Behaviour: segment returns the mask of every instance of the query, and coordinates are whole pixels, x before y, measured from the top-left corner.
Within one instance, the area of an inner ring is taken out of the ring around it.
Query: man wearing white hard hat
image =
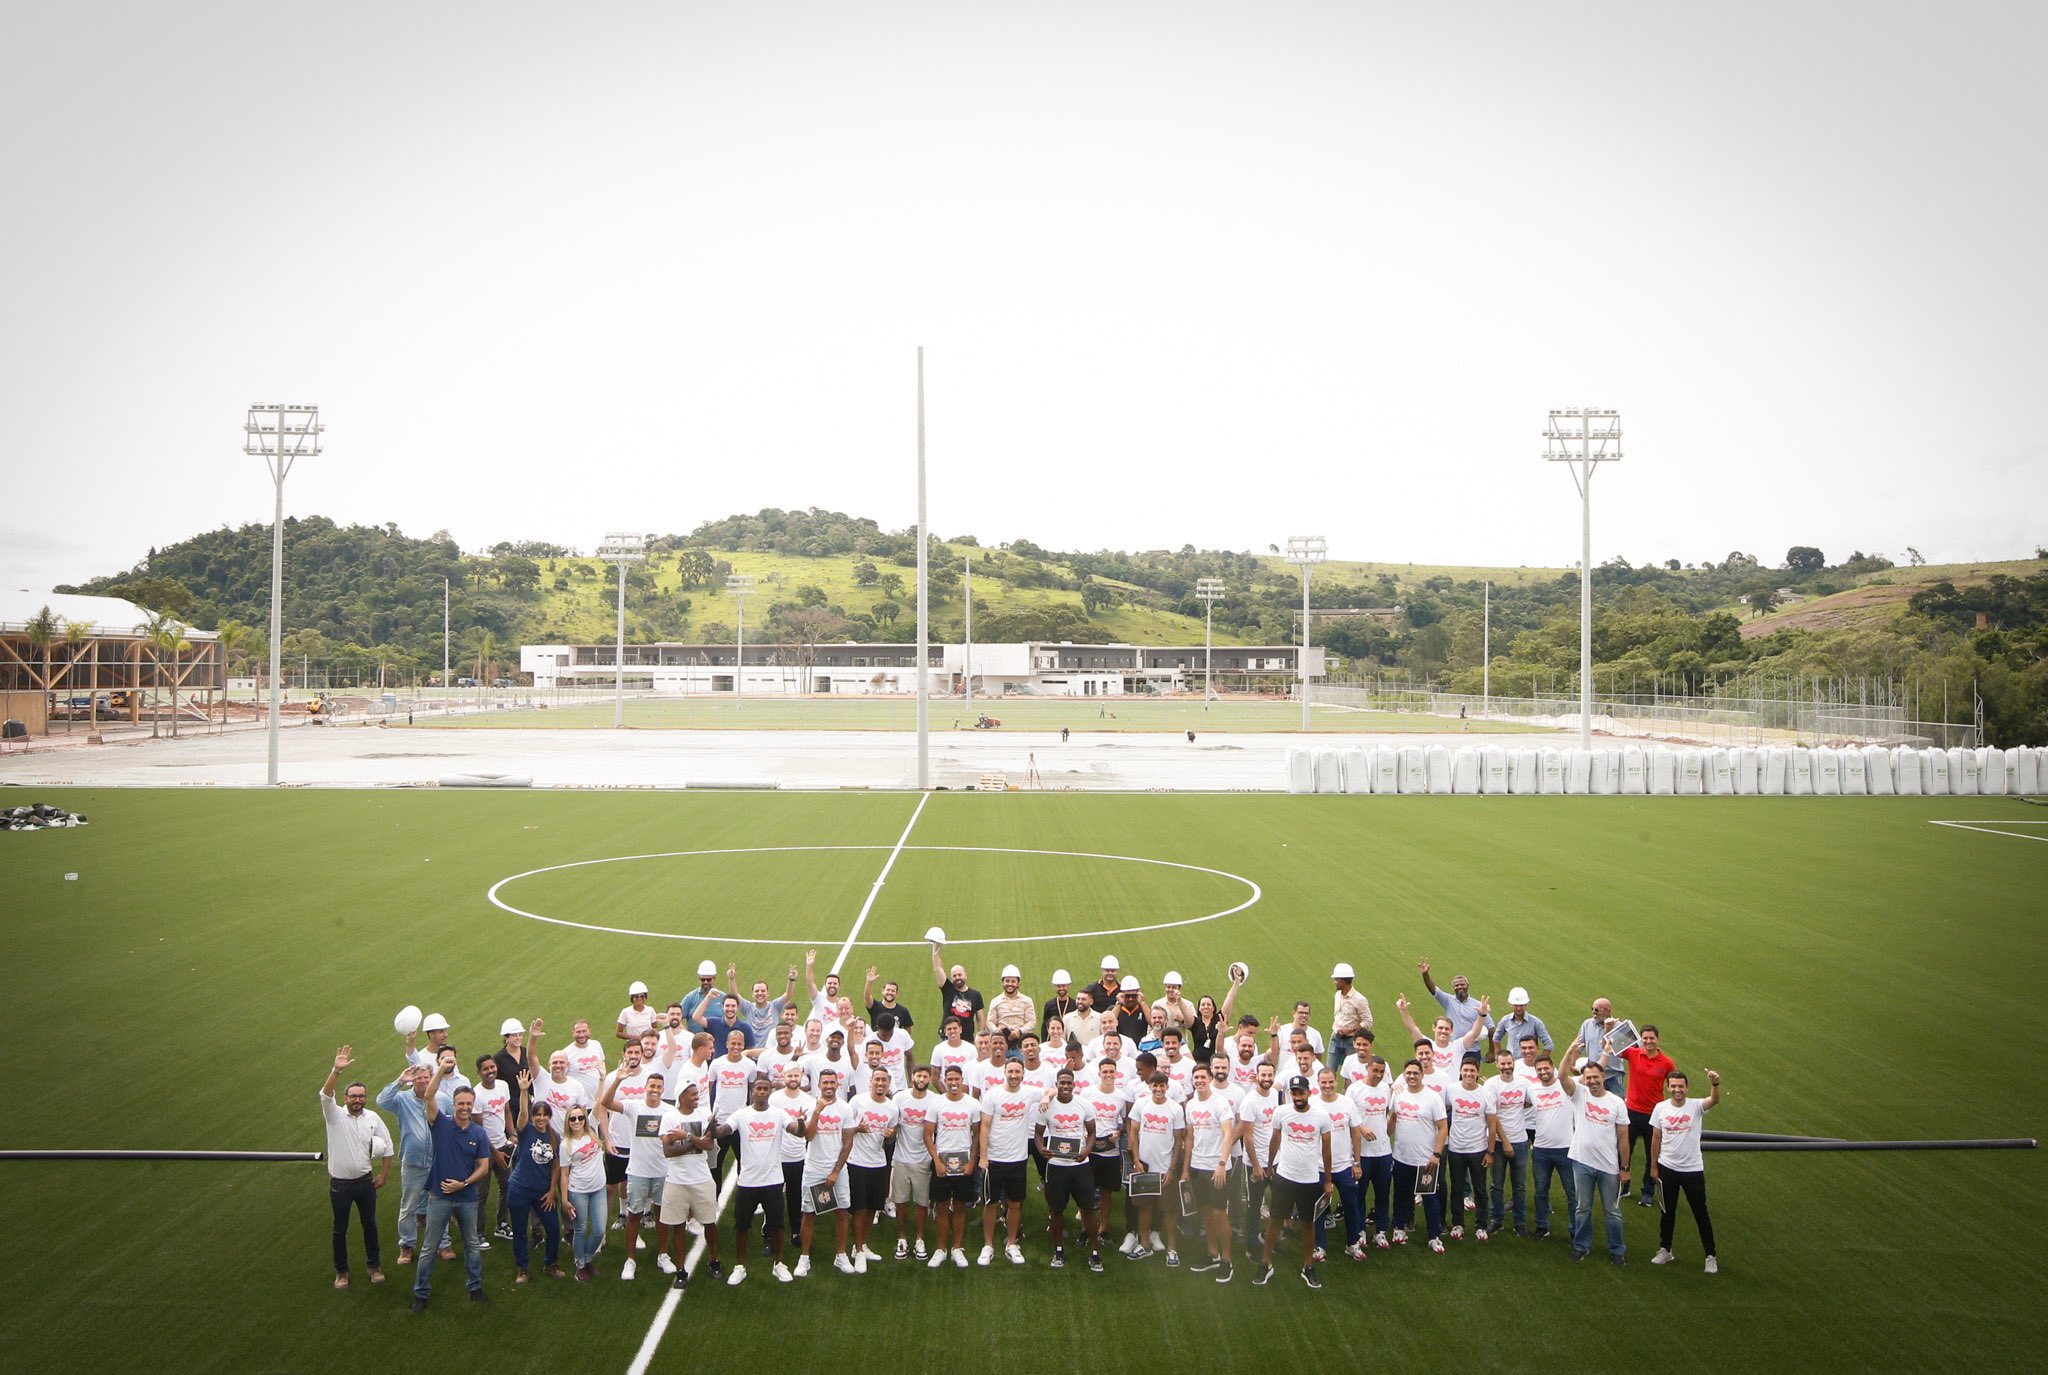
[[[1014,1047],[1025,1031],[1033,1029],[1036,1009],[1032,999],[1021,992],[1021,972],[1015,964],[1004,965],[1000,975],[1002,990],[987,1006],[987,1020],[991,1027],[1002,1032],[1007,1042]]]
[[[1148,1036],[1150,1022],[1147,1005],[1143,1002],[1140,981],[1134,976],[1126,975],[1119,981],[1116,1001],[1105,1019],[1120,1036],[1136,1046]]]
[[[1171,1028],[1185,1032],[1195,1022],[1196,1004],[1182,996],[1183,978],[1177,970],[1169,970],[1162,979],[1163,995],[1151,1005],[1163,1014],[1163,1028]]]
[[[449,1040],[449,1024],[442,1014],[435,1012],[426,1015],[419,1025],[418,1032],[426,1034],[427,1044],[423,1047],[416,1047],[416,1035],[409,1032],[405,1035],[406,1054],[409,1061],[432,1074],[437,1065],[440,1051]]]
[[[1328,1055],[1330,1066],[1342,1072],[1344,1057],[1354,1049],[1354,1039],[1358,1031],[1372,1029],[1375,1022],[1368,998],[1354,988],[1355,973],[1350,963],[1340,962],[1333,966],[1331,974],[1334,989],[1332,1030]]]
[[[644,982],[634,981],[628,989],[629,1003],[617,1014],[616,1039],[629,1042],[637,1042],[643,1033],[654,1028],[657,1014],[649,1004],[649,989]]]
[[[1555,1048],[1553,1040],[1542,1020],[1528,1012],[1530,996],[1525,988],[1518,986],[1511,989],[1508,996],[1510,1013],[1496,1024],[1492,1033],[1493,1049],[1505,1049],[1519,1058],[1523,1038],[1533,1035],[1543,1051],[1554,1052]]]
[[[1096,1012],[1107,1016],[1116,1003],[1120,990],[1121,980],[1119,963],[1113,955],[1106,955],[1100,963],[1101,975],[1099,980],[1087,986],[1093,997]]]
[[[1044,1001],[1041,1009],[1038,1028],[1039,1034],[1043,1038],[1052,1019],[1058,1017],[1065,1026],[1069,1016],[1079,1009],[1079,1005],[1071,990],[1071,976],[1065,968],[1054,971],[1050,981],[1053,991],[1053,996]]]
[[[701,960],[696,970],[697,986],[684,995],[680,1001],[683,1019],[687,1024],[702,1003],[720,992],[716,987],[717,967],[713,960]]]

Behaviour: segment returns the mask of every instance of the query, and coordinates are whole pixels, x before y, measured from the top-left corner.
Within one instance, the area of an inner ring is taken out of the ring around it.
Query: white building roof
[[[150,613],[132,602],[116,597],[48,592],[38,593],[25,589],[0,589],[0,632],[20,633],[45,605],[49,607],[58,623],[60,636],[65,625],[70,622],[84,623],[95,637],[133,637]],[[214,632],[186,627],[185,638],[208,640],[216,638]]]

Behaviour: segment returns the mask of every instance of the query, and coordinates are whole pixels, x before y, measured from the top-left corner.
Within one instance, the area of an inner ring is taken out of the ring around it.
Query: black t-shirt
[[[508,1050],[501,1050],[493,1056],[497,1066],[497,1077],[510,1091],[506,1119],[507,1128],[517,1120],[525,1105],[525,1095],[518,1081],[519,1072],[526,1067],[526,1053],[515,1056]]]
[[[1214,1057],[1218,1037],[1228,1029],[1219,1019],[1212,1024],[1205,1024],[1198,1016],[1186,1029],[1189,1052],[1198,1063],[1206,1064]]]
[[[1078,1008],[1077,1000],[1070,996],[1066,998],[1055,997],[1045,1001],[1041,1009],[1040,1034],[1042,1038],[1050,1021],[1056,1015],[1064,1022],[1067,1017]]]
[[[1146,1038],[1149,1033],[1149,1022],[1148,1011],[1141,1000],[1136,1010],[1127,1010],[1120,1000],[1114,1011],[1114,1016],[1117,1032],[1134,1046]]]
[[[899,1028],[907,1030],[914,1028],[914,1020],[908,1007],[900,1001],[892,1008],[877,1000],[870,1003],[868,1009],[868,1021],[871,1028],[885,1012],[893,1015]]]
[[[1095,1010],[1105,1013],[1115,1007],[1119,992],[1120,980],[1100,980],[1087,986],[1091,996]]]
[[[946,1017],[958,1017],[962,1022],[964,1031],[971,1035],[975,1024],[974,1020],[984,1007],[984,1000],[980,992],[972,988],[956,989],[949,979],[939,981],[939,995],[941,999],[941,1026]]]

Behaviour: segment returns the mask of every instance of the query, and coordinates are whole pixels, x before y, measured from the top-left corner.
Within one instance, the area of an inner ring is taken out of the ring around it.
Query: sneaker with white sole
[[[1149,1249],[1156,1252],[1167,1249],[1158,1232],[1154,1231],[1149,1234]]]
[[[1311,1265],[1300,1270],[1300,1275],[1307,1287],[1313,1290],[1319,1290],[1322,1286],[1315,1267]]]
[[[728,1286],[737,1286],[744,1282],[747,1272],[746,1267],[743,1263],[734,1265],[727,1277],[726,1282]]]
[[[1180,1265],[1180,1260],[1177,1251],[1169,1249],[1166,1253],[1166,1265],[1170,1268],[1178,1268]]]
[[[703,1233],[703,1225],[699,1221],[692,1219],[686,1225],[686,1229],[691,1236],[701,1236]]]
[[[1374,1239],[1375,1248],[1383,1250],[1390,1248],[1390,1241],[1387,1233],[1383,1231],[1375,1234]],[[1402,1240],[1405,1242],[1405,1235]]]
[[[624,1221],[622,1216],[615,1216],[610,1223],[610,1230],[623,1230],[624,1226]]]
[[[909,1255],[909,1246],[907,1240],[899,1237],[895,1246],[894,1258],[899,1261],[907,1259]]]
[[[1229,1261],[1225,1260],[1216,1276],[1215,1282],[1219,1284],[1226,1284],[1231,1282],[1234,1274],[1233,1266]]]
[[[509,1241],[514,1239],[514,1234],[510,1225],[506,1223],[500,1223],[492,1234],[495,1238]],[[613,1225],[622,1225],[620,1222]]]
[[[833,1260],[833,1267],[843,1273],[852,1274],[856,1272],[853,1261],[843,1252],[835,1253]]]
[[[1138,1248],[1128,1253],[1127,1258],[1133,1261],[1141,1261],[1148,1260],[1154,1253],[1149,1249],[1140,1245]]]
[[[1102,1273],[1104,1268],[1099,1250],[1090,1250],[1087,1267],[1094,1273]]]
[[[793,1270],[793,1277],[805,1277],[811,1273],[811,1258],[807,1253],[800,1256]]]
[[[1213,1255],[1208,1255],[1189,1267],[1189,1273],[1194,1274],[1204,1274],[1219,1270],[1224,1267],[1225,1263],[1220,1257]]]
[[[852,1269],[853,1273],[864,1275],[867,1271],[868,1262],[865,1248],[855,1252],[852,1261]]]
[[[1357,1242],[1345,1247],[1344,1254],[1355,1261],[1363,1261],[1367,1258],[1364,1239],[1362,1238]]]
[[[1138,1247],[1138,1242],[1134,1233],[1127,1233],[1118,1248],[1120,1254],[1128,1255]]]
[[[636,1235],[634,1242],[634,1251],[641,1251],[646,1249],[646,1240],[644,1236]]]
[[[1475,1231],[1475,1240],[1481,1243],[1489,1242],[1490,1236],[1488,1231],[1484,1229],[1479,1229]]]
[[[1428,1243],[1429,1249],[1436,1254],[1444,1254],[1446,1250],[1443,1240],[1440,1238],[1431,1238]]]
[[[636,1277],[636,1261],[630,1258],[623,1263],[619,1278],[623,1281],[631,1281]]]
[[[1448,1238],[1454,1240],[1463,1240],[1465,1235],[1464,1229],[1462,1225],[1458,1225],[1450,1228],[1447,1234]]]
[[[940,1249],[932,1252],[926,1266],[935,1270],[941,1268],[947,1259],[947,1251]]]
[[[662,1274],[673,1275],[676,1271],[676,1266],[670,1255],[665,1251],[657,1256],[657,1267]]]
[[[1313,1263],[1321,1263],[1327,1260],[1326,1248],[1318,1246],[1313,1249],[1312,1258]]]
[[[858,1256],[870,1261],[880,1261],[882,1256],[864,1243],[858,1249]]]
[[[479,1237],[477,1244],[479,1250],[487,1250],[491,1249],[491,1241],[485,1238]]]
[[[1716,1257],[1711,1255],[1705,1258],[1704,1268],[1704,1272],[1711,1275],[1718,1273],[1718,1266]]]
[[[778,1261],[772,1266],[771,1275],[779,1282],[787,1283],[791,1281],[793,1277],[789,1267],[783,1263]]]
[[[1669,1248],[1660,1248],[1653,1256],[1651,1261],[1652,1265],[1662,1265],[1670,1263],[1676,1258]]]
[[[920,1236],[915,1243],[913,1253],[916,1259],[922,1260],[926,1259],[928,1252],[925,1240]]]
[[[1005,1257],[1014,1265],[1022,1265],[1026,1263],[1026,1259],[1019,1245],[1011,1243],[1005,1246]]]
[[[1274,1267],[1269,1263],[1260,1263],[1255,1270],[1252,1279],[1253,1284],[1263,1286],[1270,1281],[1274,1273]]]
[[[958,1247],[951,1249],[950,1254],[952,1261],[956,1268],[965,1269],[970,1265],[964,1249]]]
[[[994,1253],[993,1246],[986,1245],[980,1250],[976,1261],[977,1265],[985,1267],[991,1264]]]
[[[1404,1229],[1396,1229],[1392,1235],[1392,1241],[1398,1245],[1406,1245],[1409,1239],[1408,1232]]]
[[[1050,1262],[1050,1268],[1064,1268],[1065,1262],[1064,1247],[1055,1247]]]

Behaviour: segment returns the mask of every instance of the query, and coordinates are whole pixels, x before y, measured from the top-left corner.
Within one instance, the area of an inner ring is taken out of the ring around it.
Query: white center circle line
[[[575,929],[630,936],[717,943],[779,946],[831,944],[831,939],[796,937],[768,938],[654,931],[553,917],[517,907],[501,896],[502,889],[525,878],[583,867],[657,859],[729,855],[831,852],[889,851],[890,845],[798,845],[719,848],[606,857],[535,868],[500,879],[486,891],[489,903],[518,917]],[[1086,931],[949,940],[948,945],[1010,944],[1116,936],[1202,924],[1240,913],[1262,900],[1263,892],[1256,882],[1244,876],[1208,866],[1137,856],[1010,847],[905,845],[903,851],[1029,855],[1151,865],[1210,875],[1243,885],[1250,895],[1234,906],[1190,918]],[[868,940],[855,943],[863,947],[922,947],[923,940]]]

